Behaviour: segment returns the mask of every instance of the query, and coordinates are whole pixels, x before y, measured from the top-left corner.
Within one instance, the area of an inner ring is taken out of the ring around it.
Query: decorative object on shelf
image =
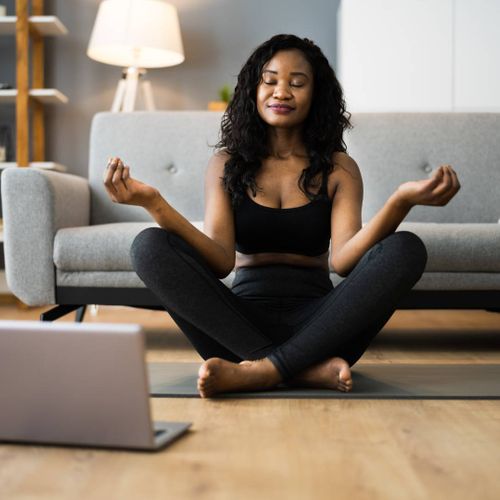
[[[0,162],[4,162],[11,161],[13,156],[12,151],[12,140],[11,127],[7,125],[2,125],[0,128]]]
[[[178,16],[176,7],[163,1],[153,0],[103,0],[99,7],[87,51],[89,57],[100,62],[125,67],[115,93],[111,111],[134,111],[138,85],[140,84],[147,110],[154,110],[155,106],[150,82],[145,79],[146,68],[156,68],[174,66],[182,63],[185,59]]]
[[[208,106],[208,111],[225,111],[229,102],[232,98],[233,92],[230,86],[227,84],[219,89],[219,95],[220,101],[209,101]]]
[[[11,84],[4,82],[0,82],[0,90],[12,89],[13,88]]]
[[[6,12],[6,6],[2,5],[0,5],[0,17],[8,15],[6,14],[7,10]]]

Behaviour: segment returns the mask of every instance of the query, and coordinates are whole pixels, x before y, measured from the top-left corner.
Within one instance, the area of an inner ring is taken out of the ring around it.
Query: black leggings
[[[364,353],[373,339],[393,314],[401,297],[408,293],[422,275],[427,261],[426,247],[420,238],[412,232],[402,231],[393,233],[377,243],[366,252],[351,272],[341,283],[334,287],[326,270],[316,267],[299,267],[282,264],[237,268],[231,290],[215,275],[199,252],[178,235],[161,228],[148,228],[138,234],[131,247],[131,256],[134,269],[145,284],[155,295],[203,359],[218,357],[234,362],[267,358],[271,360],[285,381],[307,368],[334,356],[342,357],[352,366]]]

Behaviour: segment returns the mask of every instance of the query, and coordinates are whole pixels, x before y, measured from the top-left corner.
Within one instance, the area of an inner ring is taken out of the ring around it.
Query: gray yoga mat
[[[435,365],[427,364],[358,364],[351,368],[353,380],[353,390],[347,393],[335,390],[299,388],[289,388],[281,385],[272,390],[253,392],[238,392],[218,394],[214,398],[312,398],[373,399],[500,399],[500,364],[478,364],[474,365],[452,364]],[[200,397],[197,388],[197,372],[202,363],[175,363],[148,363],[150,387],[150,396],[155,397]]]

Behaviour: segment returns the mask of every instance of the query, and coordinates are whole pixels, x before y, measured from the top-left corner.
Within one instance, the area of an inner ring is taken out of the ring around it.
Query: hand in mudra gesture
[[[402,200],[406,202],[409,206],[420,205],[444,206],[454,197],[461,187],[457,175],[450,165],[441,165],[429,179],[423,180],[406,182],[399,186],[395,194]]]
[[[130,177],[130,167],[125,165],[120,158],[112,157],[109,161],[104,173],[103,179],[106,190],[113,202],[141,206],[147,209],[156,200],[159,195],[159,191],[155,188]]]

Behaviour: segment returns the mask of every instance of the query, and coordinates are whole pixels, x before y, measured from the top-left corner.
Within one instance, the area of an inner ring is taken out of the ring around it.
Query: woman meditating
[[[420,237],[409,231],[395,231],[414,205],[445,206],[461,187],[452,166],[442,164],[429,179],[407,182],[398,187],[379,211],[363,228],[361,218],[363,183],[357,163],[347,154],[342,132],[351,126],[340,85],[324,54],[312,41],[291,35],[276,35],[255,49],[240,72],[232,100],[222,118],[220,140],[206,170],[204,232],[199,231],[164,199],[158,190],[131,177],[130,168],[118,157],[111,158],[104,174],[104,184],[113,202],[144,206],[160,227],[148,228],[137,235],[131,247],[132,264],[139,277],[154,294],[205,361],[199,369],[198,391],[205,398],[224,392],[267,390],[279,385],[349,391],[354,387],[350,370],[394,312],[401,297],[408,293],[420,278],[427,262],[427,251]],[[330,269],[345,279],[334,287],[330,279]],[[230,289],[221,281],[234,269],[235,275]]]

